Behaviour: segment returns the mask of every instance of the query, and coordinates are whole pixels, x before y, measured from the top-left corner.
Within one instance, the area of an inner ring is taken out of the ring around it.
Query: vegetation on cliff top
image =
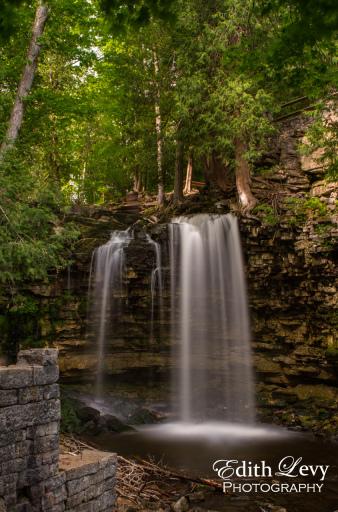
[[[75,203],[102,203],[117,199],[133,188],[138,192],[157,193],[160,205],[165,201],[165,192],[173,190],[176,202],[183,199],[183,170],[187,163],[195,178],[227,190],[228,176],[235,175],[239,202],[243,209],[250,209],[257,204],[250,187],[252,165],[266,148],[268,138],[275,128],[273,117],[282,104],[296,97],[306,96],[319,107],[320,115],[308,136],[310,147],[320,144],[325,147],[324,157],[333,175],[336,168],[336,125],[321,115],[328,102],[334,101],[337,12],[333,0],[310,1],[267,0],[257,3],[247,0],[221,0],[207,2],[199,0],[139,1],[97,0],[50,0],[33,2],[0,0],[1,61],[0,88],[0,280],[12,284],[24,279],[45,276],[48,268],[65,265],[64,250],[75,236],[71,229],[61,229],[59,219],[66,208]]]

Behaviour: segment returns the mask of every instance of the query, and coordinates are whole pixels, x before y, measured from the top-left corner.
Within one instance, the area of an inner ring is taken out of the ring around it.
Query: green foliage
[[[322,236],[326,236],[326,235],[330,234],[331,228],[332,230],[332,225],[323,223],[324,224],[319,224],[315,225],[315,232]]]
[[[283,10],[288,14],[288,19],[286,19],[283,29],[279,37],[285,51],[288,49],[288,54],[301,52],[305,45],[313,45],[322,40],[326,40],[331,38],[332,34],[336,33],[338,26],[338,17],[337,6],[335,0],[262,0],[263,12],[270,13]]]
[[[29,296],[24,296],[20,294],[16,294],[15,298],[15,302],[11,305],[10,310],[9,308],[10,313],[22,314],[35,315],[39,310],[39,305],[37,301],[33,298]]]
[[[288,88],[290,93],[302,92],[313,98],[323,97],[328,90],[335,86],[336,80],[335,66],[337,46],[338,13],[335,0],[263,0],[260,9],[262,15],[270,19],[273,23],[277,21],[273,37],[267,39],[266,51],[263,57],[274,71],[276,79],[283,82]]]
[[[313,197],[304,201],[303,206],[305,210],[310,211],[314,213],[319,216],[323,216],[327,214],[327,209],[326,204],[322,202],[319,198],[315,197]]]
[[[64,247],[70,247],[72,242],[77,237],[77,233],[71,225],[63,225],[60,220],[62,203],[58,201],[57,196],[48,186],[37,186],[36,181],[16,159],[13,153],[0,168],[0,283],[12,285],[27,280],[45,279],[49,268],[62,269],[67,263],[67,252]]]
[[[263,221],[267,224],[273,226],[275,226],[279,221],[278,217],[274,209],[271,205],[263,203],[260,203],[253,209],[253,213],[258,214],[262,214]]]
[[[176,0],[123,0],[100,0],[100,4],[103,10],[106,12],[110,19],[113,29],[121,30],[127,26],[135,26],[137,27],[149,23],[152,17],[163,19],[173,19],[173,8]]]
[[[315,111],[311,112],[312,121],[306,135],[306,142],[302,145],[301,150],[303,154],[310,155],[314,154],[319,166],[323,166],[326,171],[327,178],[331,180],[338,180],[338,155],[337,151],[338,143],[338,123],[336,113],[338,103],[336,99],[331,97],[325,102],[320,102]]]
[[[20,14],[19,6],[23,3],[23,0],[0,0],[0,41],[8,39],[13,32],[17,29],[18,25],[18,17]]]
[[[292,216],[288,220],[290,225],[296,225],[303,224],[306,220],[309,215],[316,217],[325,216],[327,213],[327,209],[326,204],[322,202],[318,197],[312,197],[308,198],[304,197],[296,198],[298,197],[289,197],[285,199],[285,203],[288,209],[288,210],[292,212]]]
[[[30,190],[39,189],[39,198],[19,201],[16,216],[32,217],[32,231],[56,222],[55,218],[48,220],[49,212],[58,216],[62,209],[60,195],[66,203],[109,203],[120,198],[139,181],[146,192],[154,192],[157,185],[157,166],[155,118],[155,104],[160,108],[162,125],[163,166],[167,191],[172,189],[177,139],[185,146],[185,162],[189,150],[195,154],[195,169],[202,173],[207,157],[216,153],[231,167],[234,162],[234,144],[237,139],[244,140],[247,149],[244,156],[252,165],[266,148],[274,126],[271,121],[280,104],[297,95],[308,95],[313,101],[323,97],[323,105],[308,135],[309,148],[324,147],[323,157],[333,178],[337,172],[336,150],[337,136],[336,122],[329,126],[325,117],[325,100],[334,90],[336,71],[335,13],[332,0],[311,1],[265,0],[258,4],[249,0],[219,0],[212,2],[197,0],[93,0],[48,0],[49,15],[41,44],[41,52],[32,91],[25,103],[24,122],[17,145],[18,152],[12,156],[7,171],[17,180],[17,166],[23,166],[19,181],[30,180]],[[0,24],[3,28],[3,44],[0,50],[0,138],[4,136],[17,85],[25,63],[31,28],[37,3],[0,0]],[[54,252],[39,247],[38,236],[34,237],[36,253],[26,234],[21,245],[26,263],[50,252],[56,254],[58,241],[53,239]],[[40,196],[52,190],[54,196],[49,207]],[[11,218],[13,236],[17,220]],[[35,194],[19,191],[21,197]],[[15,266],[21,263],[17,250]],[[42,240],[46,240],[46,231],[42,229]],[[22,224],[18,232],[27,230]],[[155,59],[159,67],[155,73]]]
[[[68,397],[63,395],[61,399],[61,421],[60,428],[61,432],[70,433],[80,433],[81,429],[81,424],[79,419],[76,413],[76,406],[74,400]]]
[[[244,1],[240,3],[234,1],[220,2],[213,7],[203,9],[199,1],[188,3],[179,20],[178,31],[190,35],[182,38],[181,49],[178,53],[177,63],[178,67],[177,97],[179,113],[184,125],[189,126],[189,139],[199,155],[204,156],[213,152],[223,156],[224,160],[231,162],[234,157],[234,142],[236,138],[244,139],[248,147],[246,158],[251,162],[264,151],[267,136],[271,134],[273,129],[269,115],[275,108],[272,94],[266,86],[266,73],[263,82],[261,73],[253,73],[247,59],[248,49],[251,43],[250,31],[255,32],[257,37],[256,45],[260,45],[262,41],[259,23],[253,11],[249,22],[250,2]]]

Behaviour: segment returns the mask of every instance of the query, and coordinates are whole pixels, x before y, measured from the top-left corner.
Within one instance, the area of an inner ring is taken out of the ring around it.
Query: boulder
[[[79,418],[83,423],[92,422],[97,423],[100,417],[100,412],[96,409],[92,407],[88,406],[85,406],[80,408],[76,411]]]
[[[138,425],[153,424],[159,422],[161,418],[159,414],[154,411],[153,410],[142,407],[141,407],[137,409],[128,417],[128,422],[133,425]]]
[[[187,512],[189,509],[189,503],[188,499],[184,496],[182,496],[177,502],[173,504],[172,508],[174,512]]]
[[[125,424],[121,421],[115,416],[108,414],[104,415],[101,415],[98,422],[98,427],[100,430],[114,432],[118,433],[130,430],[134,430],[130,426]]]

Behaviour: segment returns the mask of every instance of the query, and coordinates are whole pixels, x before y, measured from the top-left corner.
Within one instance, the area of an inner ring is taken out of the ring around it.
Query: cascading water
[[[132,238],[132,234],[129,230],[113,232],[109,241],[96,249],[93,254],[90,272],[89,291],[89,304],[91,304],[92,325],[97,343],[97,356],[98,360],[97,367],[96,394],[98,397],[102,395],[102,388],[104,369],[105,348],[107,333],[116,319],[121,313],[126,296],[124,285],[125,257],[124,250],[128,245]]]
[[[163,306],[163,284],[162,265],[161,248],[160,244],[156,242],[148,235],[146,235],[147,242],[153,246],[155,254],[155,266],[152,271],[151,276],[151,308],[150,331],[150,341],[153,341],[154,335],[154,320],[155,304],[157,298],[158,300],[160,321],[162,316]]]
[[[134,237],[133,232],[129,230],[113,232],[108,242],[94,250],[91,261],[89,278],[88,301],[89,308],[87,314],[91,318],[92,329],[97,345],[97,365],[96,396],[100,397],[102,393],[106,340],[113,327],[114,323],[122,312],[127,296],[124,284],[125,264],[125,249]],[[155,304],[157,301],[160,317],[162,312],[163,290],[162,264],[161,257],[161,246],[146,234],[146,241],[154,248],[155,262],[151,275],[151,306],[150,341],[153,337],[153,332]]]
[[[231,215],[213,216],[202,214],[191,217],[180,217],[173,220],[170,226],[171,291],[172,303],[172,336],[177,352],[178,370],[174,370],[173,393],[180,421],[187,422],[218,420],[244,423],[249,424],[254,422],[254,383],[251,360],[249,319],[239,233],[236,218]]]
[[[173,219],[170,225],[171,310],[172,344],[174,350],[172,391],[175,415],[179,421],[166,422],[155,426],[143,426],[125,434],[111,437],[117,442],[118,450],[124,449],[127,455],[138,453],[144,458],[152,452],[171,457],[174,465],[196,469],[203,459],[208,461],[215,460],[226,448],[226,457],[235,457],[233,442],[237,450],[239,444],[254,442],[254,446],[265,446],[259,440],[269,440],[269,448],[272,439],[285,436],[283,431],[255,424],[254,397],[254,381],[251,358],[248,309],[242,257],[237,219],[231,215],[201,215]],[[95,329],[99,354],[98,361],[97,395],[101,393],[106,340],[121,319],[116,319],[128,297],[124,285],[125,249],[134,237],[130,231],[114,232],[109,242],[96,250],[92,258],[89,299],[93,304],[96,320]],[[140,233],[135,235],[135,246],[128,249],[147,250],[142,256],[140,269],[148,268],[151,288],[151,309],[149,313],[151,338],[153,334],[154,316],[165,289],[165,271],[161,259],[163,247],[146,235]],[[106,396],[94,401],[107,410]],[[160,406],[163,412],[163,401],[156,403],[155,407]],[[145,249],[144,240],[150,245]],[[116,450],[116,445],[112,444],[111,448]]]

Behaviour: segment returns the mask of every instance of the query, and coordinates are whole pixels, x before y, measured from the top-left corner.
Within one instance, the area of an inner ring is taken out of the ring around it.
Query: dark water
[[[258,464],[258,474],[263,460],[272,470],[272,476],[230,479],[236,483],[278,482],[292,484],[304,483],[308,484],[323,483],[322,492],[274,493],[236,492],[236,497],[230,497],[220,493],[206,508],[222,511],[264,511],[259,502],[264,500],[286,508],[287,512],[333,512],[338,510],[338,445],[302,434],[276,428],[262,426],[254,427],[245,427],[238,425],[209,423],[211,424],[192,425],[174,424],[146,427],[134,432],[115,435],[105,434],[96,438],[96,443],[107,450],[115,451],[122,456],[133,456],[145,459],[151,458],[164,464],[176,471],[182,471],[186,474],[202,478],[210,478],[221,481],[212,468],[214,461],[221,459],[234,459],[240,463],[244,461],[249,465]],[[325,478],[321,481],[322,474],[319,469],[315,476],[280,477],[275,475],[281,459],[292,456],[296,460],[301,458],[293,473],[297,473],[299,466],[304,465],[314,466],[329,465]]]

